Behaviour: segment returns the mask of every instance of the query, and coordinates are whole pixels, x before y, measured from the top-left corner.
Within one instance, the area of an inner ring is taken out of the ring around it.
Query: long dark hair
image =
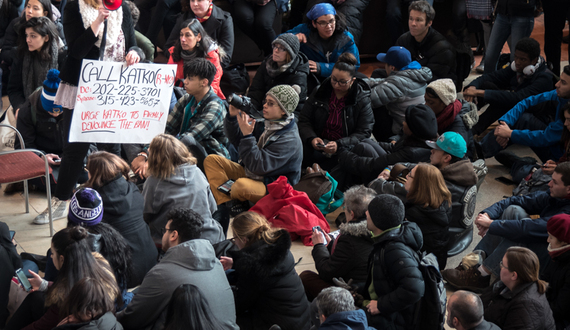
[[[46,17],[53,21],[53,11],[52,6],[50,0],[37,0],[42,6],[44,12],[48,12],[47,13],[44,17]],[[24,12],[16,23],[14,27],[15,31],[20,34],[20,27],[27,22],[25,13],[25,9],[29,2],[29,0],[26,0],[25,3],[24,8]],[[7,0],[3,2],[10,2]]]
[[[119,292],[119,289],[110,269],[106,264],[107,271],[104,278],[97,279],[90,277],[83,278],[76,283],[71,290],[69,295],[64,304],[63,311],[64,316],[72,315],[80,321],[82,317],[91,316],[91,320],[96,319],[106,313],[115,311],[115,301],[109,292]],[[103,263],[101,266],[105,267]]]
[[[53,43],[57,43],[59,36],[55,23],[50,19],[46,17],[33,17],[20,26],[18,38],[18,49],[20,56],[24,56],[29,51],[26,39],[26,29],[31,28],[42,37],[48,36],[48,40],[43,45],[39,52],[40,60],[45,61],[50,60],[52,55],[51,51]]]
[[[337,11],[335,15],[335,30],[332,36],[333,39],[339,35],[342,35],[347,29],[347,22],[345,16],[341,13]],[[317,20],[312,20],[308,19],[305,15],[304,21],[309,27],[312,32],[314,31],[314,32],[318,33],[318,32],[317,28],[313,26],[312,22],[317,23]]]
[[[181,284],[173,293],[167,311],[165,330],[215,330],[224,328],[220,321],[215,318],[209,305],[200,291],[197,287],[191,284]]]
[[[185,28],[189,28],[196,37],[199,33],[201,36],[200,45],[194,48],[197,53],[197,57],[208,58],[208,52],[211,46],[214,42],[208,35],[201,24],[197,19],[193,18],[187,20],[182,23],[180,31]],[[181,55],[182,49],[181,45],[180,38],[178,38],[175,44],[173,52],[171,56],[175,62],[181,61]]]

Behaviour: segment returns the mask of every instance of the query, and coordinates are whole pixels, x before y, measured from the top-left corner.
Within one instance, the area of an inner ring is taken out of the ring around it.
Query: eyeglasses
[[[333,85],[338,84],[340,86],[347,86],[348,84],[351,80],[338,80],[333,76],[331,76],[331,82]]]
[[[510,270],[508,267],[504,265],[502,259],[500,262],[500,267],[508,270],[509,272]]]
[[[265,105],[265,104],[269,107],[273,107],[278,105],[273,101],[271,100],[264,99],[263,101],[263,105]]]
[[[173,230],[173,229],[166,228],[162,228],[161,233],[162,237],[166,232],[169,232]]]
[[[279,50],[277,51],[283,52],[287,50],[282,46],[277,44],[275,44],[271,47],[275,50]]]
[[[325,21],[316,21],[316,25],[317,24],[321,27],[325,27],[329,25],[332,26],[336,25],[335,24],[335,19],[333,19],[327,22]]]
[[[414,177],[411,173],[410,171],[406,176],[408,178],[409,178],[413,179]]]

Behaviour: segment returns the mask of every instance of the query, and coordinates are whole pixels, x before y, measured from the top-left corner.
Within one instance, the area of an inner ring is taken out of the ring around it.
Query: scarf
[[[107,19],[107,29],[105,51],[107,55],[107,51],[112,49],[117,42],[122,31],[123,10],[121,6],[117,10],[111,11]],[[98,9],[86,4],[84,0],[78,0],[79,8],[84,28],[88,29],[98,16]],[[100,47],[103,35],[103,28],[101,28],[99,34],[97,35],[98,39],[94,46]]]
[[[552,248],[550,243],[547,248],[548,251],[552,259],[561,255],[567,251],[569,251],[570,249],[570,245],[566,245],[559,248]]]
[[[450,104],[440,113],[436,116],[438,129],[438,134],[443,134],[448,126],[452,124],[455,118],[462,108],[462,104],[459,100],[455,100],[454,102]]]
[[[213,3],[210,3],[208,11],[205,16],[201,18],[196,16],[196,18],[200,23],[204,23],[205,21],[209,19],[212,13],[213,7]]]
[[[22,79],[25,97],[28,98],[38,87],[42,86],[43,82],[46,78],[47,74],[50,69],[58,69],[58,42],[51,42],[50,59],[45,61],[41,61],[38,54],[27,51],[24,56],[22,66]]]
[[[274,78],[280,74],[284,72],[291,66],[292,62],[287,63],[280,66],[275,62],[273,61],[272,56],[269,56],[266,60],[266,70],[268,74],[271,78]]]
[[[181,49],[180,56],[185,64],[186,63],[196,58],[197,58],[197,54],[196,49],[192,51],[188,51],[182,50]]]

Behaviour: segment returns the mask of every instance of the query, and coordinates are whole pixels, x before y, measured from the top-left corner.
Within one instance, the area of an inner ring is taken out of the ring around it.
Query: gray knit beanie
[[[384,230],[395,227],[403,223],[405,216],[405,209],[404,205],[400,199],[392,195],[387,194],[383,194],[375,197],[368,205],[368,211],[374,225],[379,229]]]
[[[276,85],[266,93],[276,99],[279,105],[288,115],[293,114],[298,104],[299,100],[300,87],[297,85],[289,86],[291,85]]]
[[[426,88],[431,88],[438,96],[439,98],[446,106],[454,102],[457,98],[456,90],[454,82],[448,78],[443,79],[439,79],[432,82]]]
[[[298,39],[294,34],[290,33],[286,33],[279,35],[272,43],[272,45],[278,44],[284,47],[289,54],[290,54],[292,59],[296,59],[294,58],[298,55],[300,48],[300,43]]]

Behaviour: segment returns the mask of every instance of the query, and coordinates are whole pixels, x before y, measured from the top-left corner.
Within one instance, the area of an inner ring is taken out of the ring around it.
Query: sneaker
[[[447,283],[459,289],[463,289],[468,290],[475,292],[480,292],[484,289],[488,287],[490,283],[490,276],[482,276],[477,267],[473,267],[466,270],[461,269],[458,267],[454,269],[447,269],[442,271],[442,275],[443,279],[447,281]]]
[[[52,215],[52,219],[55,220],[64,217],[67,209],[67,202],[59,200],[57,197],[52,197],[51,202]],[[33,220],[33,223],[38,225],[49,224],[49,209],[47,208]]]
[[[484,61],[482,60],[481,62],[475,69],[476,72],[482,74],[484,73]]]

